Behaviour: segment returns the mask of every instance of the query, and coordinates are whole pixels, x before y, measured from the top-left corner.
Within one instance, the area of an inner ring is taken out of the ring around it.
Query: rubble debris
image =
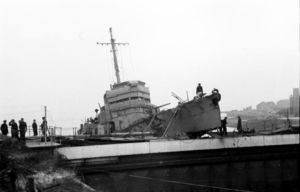
[[[87,186],[77,179],[75,172],[72,169],[68,168],[65,158],[58,153],[54,153],[50,150],[44,150],[34,151],[28,148],[21,142],[15,139],[0,137],[3,139],[0,145],[0,191],[25,191],[28,184],[28,178],[33,178],[34,180],[35,191],[48,191],[44,189],[57,185],[54,191],[69,192],[73,191],[78,192],[84,191],[88,192],[94,190]]]

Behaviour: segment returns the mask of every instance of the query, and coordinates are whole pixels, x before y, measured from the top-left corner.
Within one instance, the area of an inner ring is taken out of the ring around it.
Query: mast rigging
[[[112,32],[112,28],[110,28],[109,31],[110,31],[110,35],[111,39],[110,38],[111,43],[98,43],[97,41],[97,44],[104,45],[110,45],[112,46],[112,50],[114,63],[115,73],[117,81],[117,83],[121,83],[120,74],[118,63],[116,52],[116,45],[125,45],[130,43],[115,43],[115,39],[113,37]]]

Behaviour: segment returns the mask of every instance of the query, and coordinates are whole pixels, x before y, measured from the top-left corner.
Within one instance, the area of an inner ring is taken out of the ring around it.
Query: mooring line
[[[175,181],[160,179],[158,179],[146,177],[133,175],[130,175],[122,173],[108,172],[109,171],[97,170],[100,172],[113,174],[124,175],[126,176],[139,178],[143,179],[154,180],[159,181],[172,183],[177,184],[193,186],[208,188],[211,188],[224,190],[240,192],[251,192],[253,191],[249,191],[237,189],[224,188],[222,187],[210,186],[197,184],[189,183]]]

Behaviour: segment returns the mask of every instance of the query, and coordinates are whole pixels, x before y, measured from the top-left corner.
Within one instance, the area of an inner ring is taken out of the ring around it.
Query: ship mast
[[[115,43],[115,39],[113,39],[112,32],[112,28],[110,28],[110,32],[111,42],[112,49],[114,62],[115,71],[117,80],[117,84],[118,83],[122,82],[120,80],[119,70],[117,58],[116,54]]]
[[[129,43],[115,43],[115,39],[113,39],[112,30],[112,28],[109,29],[110,33],[110,36],[111,40],[110,38],[111,43],[98,43],[97,41],[97,44],[104,45],[110,45],[112,46],[112,50],[114,63],[115,72],[117,81],[117,83],[121,83],[120,76],[119,72],[120,74],[118,63],[116,52],[116,45],[125,45]]]

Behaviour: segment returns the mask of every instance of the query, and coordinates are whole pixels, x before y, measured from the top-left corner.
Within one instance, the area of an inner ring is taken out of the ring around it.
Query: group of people
[[[220,134],[221,136],[226,135],[227,135],[227,125],[226,127],[227,123],[227,117],[225,117],[222,121],[221,119],[221,123]]]
[[[4,120],[2,125],[1,126],[1,131],[3,135],[7,135],[9,133],[8,126],[12,127],[11,128],[11,137],[19,140],[25,142],[25,135],[27,131],[27,124],[22,117],[19,121],[19,125],[16,123],[14,119],[11,120],[7,126],[7,120]],[[41,125],[42,134],[44,135],[47,134],[48,127],[47,124],[45,117],[42,117],[43,121]],[[32,127],[34,136],[38,136],[38,127],[36,121],[37,120],[33,120]],[[20,136],[19,138],[19,134],[20,132]]]
[[[206,98],[210,98],[215,106],[218,106],[218,104],[221,99],[221,94],[220,94],[218,89],[214,88],[212,91],[212,94],[211,95],[206,97]],[[203,88],[200,83],[199,83],[196,89],[196,95],[198,95],[194,98],[204,98],[202,97],[206,95],[207,94],[203,92]]]
[[[213,102],[214,105],[218,106],[218,103],[221,99],[221,93],[220,95],[219,90],[214,88],[211,96],[207,96],[207,98],[211,98]],[[227,117],[226,117],[222,120],[221,121],[221,127],[219,128],[220,134],[221,135],[227,135]],[[200,83],[199,83],[196,89],[196,94],[199,99],[199,97],[201,98],[205,95],[207,94],[203,92],[203,88]],[[242,125],[240,116],[238,116],[237,129],[239,133],[242,133]]]
[[[221,121],[221,127],[219,128],[220,134],[221,136],[226,135],[227,135],[227,125],[226,127],[227,123],[227,117],[226,117],[222,120]],[[242,122],[240,116],[238,116],[237,127],[238,133],[242,133],[243,131],[242,126]]]

